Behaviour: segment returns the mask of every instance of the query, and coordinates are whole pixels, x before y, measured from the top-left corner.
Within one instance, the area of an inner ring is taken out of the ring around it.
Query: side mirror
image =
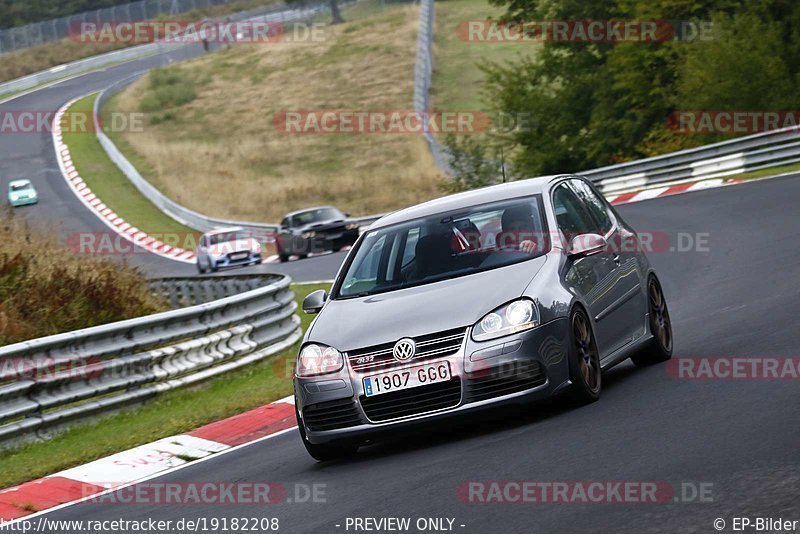
[[[316,290],[305,297],[302,306],[304,312],[308,314],[315,314],[320,312],[328,297],[326,290]]]
[[[595,254],[601,252],[607,248],[607,240],[601,235],[593,233],[576,235],[570,242],[567,253],[569,257],[575,259]]]

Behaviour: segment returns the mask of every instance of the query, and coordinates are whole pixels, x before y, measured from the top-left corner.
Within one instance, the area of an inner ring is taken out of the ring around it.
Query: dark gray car
[[[327,206],[321,206],[287,214],[282,221],[276,235],[276,246],[278,255],[281,262],[287,262],[292,255],[304,258],[311,254],[318,254],[326,252],[334,252],[353,245],[359,235],[359,225],[348,219],[348,215],[344,214],[335,207]]]
[[[670,320],[661,286],[634,232],[587,180],[576,176],[557,176],[526,180],[449,196],[390,214],[372,225],[351,249],[334,282],[330,296],[320,290],[307,297],[302,308],[309,313],[320,313],[305,335],[296,366],[294,384],[298,424],[303,442],[312,456],[321,461],[354,452],[366,439],[423,423],[463,415],[489,406],[524,403],[563,392],[583,403],[596,401],[601,391],[601,371],[630,357],[638,366],[670,359],[673,345]]]

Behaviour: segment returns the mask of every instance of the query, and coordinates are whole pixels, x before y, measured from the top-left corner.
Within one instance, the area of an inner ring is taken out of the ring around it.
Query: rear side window
[[[569,239],[577,235],[588,233],[602,233],[598,226],[593,220],[584,205],[571,189],[564,182],[556,187],[553,196],[554,209],[559,228],[565,235]]]
[[[612,228],[614,223],[608,211],[605,203],[591,187],[585,182],[581,180],[570,180],[570,184],[579,198],[596,222],[602,235],[607,234]]]

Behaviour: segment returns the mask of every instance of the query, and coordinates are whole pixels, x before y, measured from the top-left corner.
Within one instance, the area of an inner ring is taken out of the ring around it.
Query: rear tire
[[[673,351],[673,341],[671,323],[667,304],[660,283],[655,275],[651,275],[648,280],[648,289],[647,293],[650,330],[653,337],[641,351],[630,358],[636,366],[646,366],[666,361],[672,357]]]
[[[572,385],[571,396],[576,403],[582,405],[597,401],[600,395],[602,380],[602,374],[600,365],[599,354],[589,319],[582,308],[576,308],[570,316],[570,329],[569,368]]]
[[[354,455],[357,452],[359,445],[354,443],[340,443],[312,444],[307,440],[304,425],[300,418],[298,410],[295,408],[296,417],[301,439],[309,455],[316,460],[320,462],[332,461]]]

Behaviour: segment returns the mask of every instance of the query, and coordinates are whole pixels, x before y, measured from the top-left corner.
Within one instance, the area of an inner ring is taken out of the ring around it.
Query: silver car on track
[[[197,252],[197,271],[202,274],[208,271],[215,272],[221,269],[242,266],[262,264],[262,247],[252,234],[238,227],[232,227],[208,232],[202,235],[198,243]]]
[[[662,289],[635,233],[589,182],[578,176],[564,175],[520,181],[449,196],[389,214],[371,226],[358,240],[339,271],[329,295],[320,290],[309,295],[302,306],[307,313],[319,313],[305,335],[296,364],[294,382],[296,413],[302,440],[311,456],[321,461],[355,452],[359,445],[379,435],[463,415],[490,406],[525,403],[565,392],[581,403],[596,401],[601,393],[602,371],[630,357],[638,366],[670,359],[673,345],[670,317]]]

